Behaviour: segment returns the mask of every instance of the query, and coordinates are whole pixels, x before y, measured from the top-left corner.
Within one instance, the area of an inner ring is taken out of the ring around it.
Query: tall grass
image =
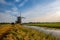
[[[27,28],[25,28],[22,26],[18,24],[13,25],[10,27],[12,27],[11,32],[10,30],[8,35],[4,35],[6,36],[1,39],[3,40],[59,40],[57,38],[51,35],[44,34],[43,32],[39,32],[39,31]],[[10,25],[9,24],[9,26],[10,26]],[[4,30],[5,30],[5,29],[4,28]]]

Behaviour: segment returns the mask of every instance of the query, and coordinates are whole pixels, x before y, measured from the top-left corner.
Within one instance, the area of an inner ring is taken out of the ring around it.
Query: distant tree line
[[[25,24],[45,24],[46,23],[46,24],[50,23],[54,24],[52,23],[60,23],[60,22],[27,22],[29,23],[22,23]]]

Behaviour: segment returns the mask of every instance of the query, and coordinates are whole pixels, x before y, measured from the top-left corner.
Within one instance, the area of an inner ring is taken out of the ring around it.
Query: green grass
[[[53,28],[60,28],[60,23],[37,23],[39,24],[36,23],[34,24],[27,24],[25,25],[34,26],[44,27]]]

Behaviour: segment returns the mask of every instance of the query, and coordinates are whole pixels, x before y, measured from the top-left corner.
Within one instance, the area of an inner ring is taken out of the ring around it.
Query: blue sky
[[[21,10],[21,12],[23,17],[24,17],[26,18],[21,21],[26,22],[60,22],[60,18],[59,20],[60,14],[60,0],[0,0],[0,22],[12,22],[16,21],[16,16],[19,16]]]

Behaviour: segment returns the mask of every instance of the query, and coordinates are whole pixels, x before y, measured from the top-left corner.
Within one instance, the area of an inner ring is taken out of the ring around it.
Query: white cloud
[[[17,2],[18,2],[22,0],[14,0]],[[24,0],[26,2],[29,0]]]
[[[0,4],[1,3],[5,5],[14,5],[14,3],[8,3],[4,0],[0,0]]]
[[[15,17],[10,15],[6,13],[7,14],[0,13],[0,22],[8,22],[6,23],[10,22],[10,23],[15,21],[15,19],[14,21]]]
[[[22,1],[20,0],[14,0],[17,2]]]
[[[6,4],[5,0],[0,0],[0,3]]]
[[[37,5],[33,8],[29,10],[26,11],[28,12],[23,13],[22,16],[24,16],[26,19],[23,20],[23,22],[32,22],[30,21],[35,22],[33,21],[38,22],[55,22],[59,21],[60,23],[60,0],[57,0],[49,4],[44,6],[40,5]],[[0,13],[0,22],[14,22],[16,20],[15,16],[11,16],[14,15],[20,16],[19,15],[19,13],[17,8],[15,7],[13,8],[11,9],[13,10],[8,10],[4,13],[6,14]],[[27,1],[28,0],[24,0],[26,1],[22,3],[21,2],[20,7],[24,5]],[[3,1],[2,0],[2,2],[3,2]],[[13,15],[10,15],[11,14]]]
[[[60,12],[55,12],[57,13],[48,14],[42,17],[37,17],[30,19],[32,22],[60,22]]]
[[[0,3],[7,5],[9,5],[14,6],[15,4],[15,2],[19,2],[23,0],[14,0],[16,1],[12,3],[12,2],[7,3],[5,0],[0,0]],[[25,3],[29,1],[28,0],[24,0],[23,2],[19,4],[19,8],[20,7],[24,6]]]
[[[6,13],[0,13],[0,22],[11,22],[9,23],[14,22],[16,21],[16,17],[19,16],[19,13],[17,8],[15,7],[13,8],[11,9],[13,10],[8,10],[4,12]]]
[[[39,5],[33,8],[24,14],[22,15],[27,17],[26,18],[24,21],[25,22],[32,22],[30,21],[35,22],[33,21],[38,22],[60,22],[60,0],[57,0],[45,6],[43,6]]]
[[[13,10],[8,10],[5,12],[11,15],[16,17],[19,16],[20,16],[20,11],[15,7],[13,8],[11,9]]]
[[[28,0],[24,0],[19,6],[20,7],[24,6],[25,3],[29,1]]]

